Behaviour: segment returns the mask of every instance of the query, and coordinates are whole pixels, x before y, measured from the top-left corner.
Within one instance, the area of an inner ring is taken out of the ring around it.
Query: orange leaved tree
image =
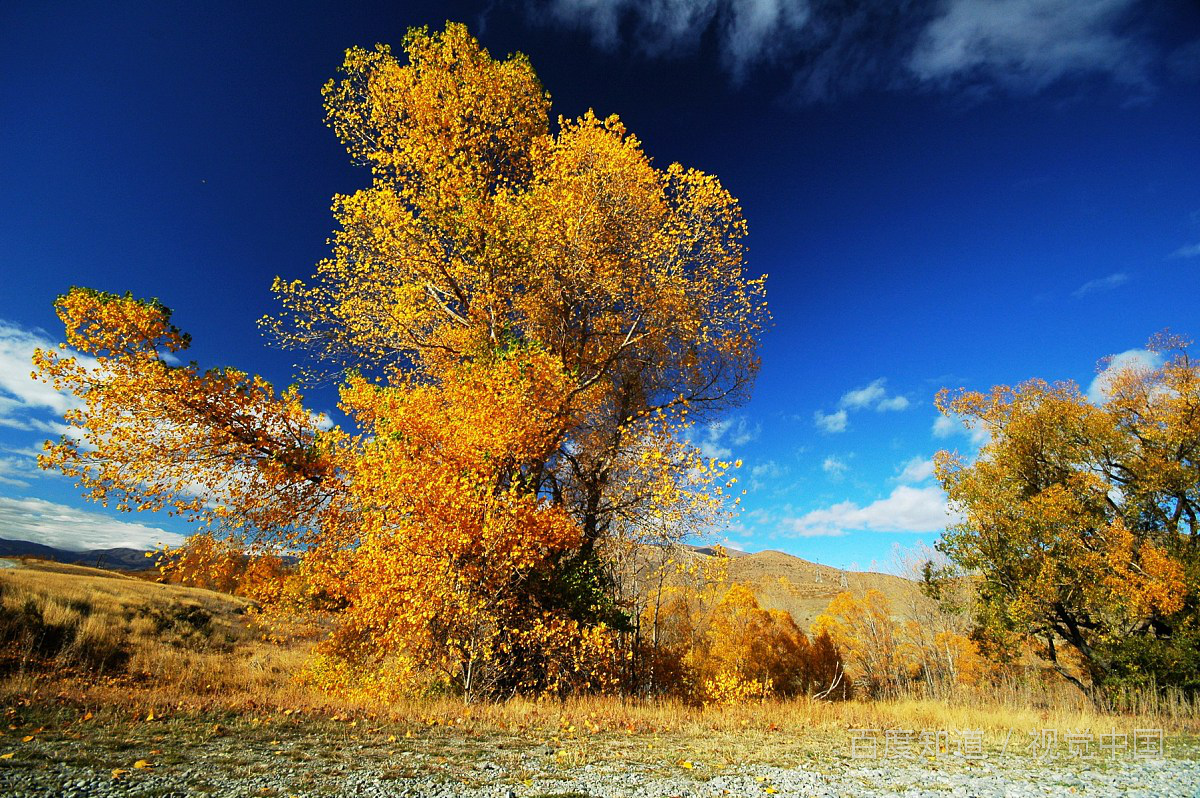
[[[966,391],[938,396],[941,409],[987,432],[989,438],[974,461],[943,451],[936,460],[938,477],[965,520],[949,530],[941,548],[979,579],[979,630],[996,641],[1015,638],[1036,641],[1064,676],[1084,689],[1151,682],[1200,687],[1200,405],[1200,368],[1188,357],[1186,342],[1160,335],[1150,345],[1159,352],[1159,364],[1108,369],[1102,396],[1092,402],[1072,383],[1047,384],[1039,379],[985,393]],[[1061,647],[1081,658],[1087,671],[1081,679],[1062,661]]]
[[[50,447],[42,462],[76,477],[90,496],[126,508],[165,509],[190,515],[244,546],[273,548],[298,558],[292,586],[275,592],[306,611],[328,613],[334,625],[326,651],[351,668],[435,673],[466,696],[601,688],[619,669],[628,616],[608,558],[621,541],[673,540],[720,517],[727,464],[704,461],[686,441],[686,426],[743,399],[756,375],[758,334],[768,322],[763,278],[750,278],[742,267],[745,226],[738,203],[714,177],[675,164],[657,169],[617,117],[549,121],[549,99],[524,55],[496,61],[458,24],[439,32],[410,30],[400,58],[387,47],[348,50],[341,76],[324,89],[327,123],[372,178],[371,187],[335,199],[332,253],[310,281],[275,280],[282,311],[262,324],[278,344],[303,353],[305,379],[338,379],[347,428],[323,425],[293,388],[278,394],[262,379],[236,371],[169,365],[167,357],[188,345],[162,305],[83,289],[72,289],[57,305],[71,347],[90,358],[39,352],[39,374],[82,399],[67,420],[77,431]]]

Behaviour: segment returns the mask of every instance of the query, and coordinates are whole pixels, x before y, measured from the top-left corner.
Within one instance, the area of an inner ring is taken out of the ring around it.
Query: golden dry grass
[[[1189,736],[1200,732],[1200,713],[1195,705],[1179,699],[1146,701],[1137,715],[1102,713],[1067,685],[1003,685],[978,692],[965,690],[951,699],[829,702],[807,699],[704,708],[672,700],[640,700],[603,696],[537,700],[519,698],[503,703],[466,706],[454,696],[399,699],[383,705],[376,694],[330,695],[301,680],[312,639],[297,637],[283,644],[266,640],[247,614],[248,600],[200,589],[154,583],[88,568],[27,563],[24,567],[0,571],[0,600],[4,621],[4,670],[0,675],[0,705],[56,702],[129,716],[228,713],[241,716],[287,712],[329,718],[367,718],[408,727],[447,727],[466,734],[515,733],[580,741],[594,736],[613,737],[669,735],[677,741],[719,736],[729,755],[752,756],[763,735],[782,735],[793,741],[840,738],[853,728],[1028,730],[1037,728],[1125,730],[1150,726]],[[58,629],[57,649],[41,648],[22,625],[35,614],[44,628]],[[107,659],[86,653],[119,651]]]

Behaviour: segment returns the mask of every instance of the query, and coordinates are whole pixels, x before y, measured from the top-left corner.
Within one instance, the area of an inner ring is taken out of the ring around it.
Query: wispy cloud
[[[741,80],[750,68],[760,63],[774,61],[790,53],[809,23],[812,7],[808,0],[551,0],[546,5],[550,18],[559,23],[588,30],[599,47],[613,49],[630,35],[644,53],[653,56],[667,56],[694,51],[708,30],[714,30],[725,68],[737,80]]]
[[[1170,257],[1174,259],[1200,257],[1200,243],[1197,243],[1183,246],[1171,253]]]
[[[935,420],[932,427],[932,432],[935,438],[947,438],[961,431],[962,429],[962,421],[958,419],[943,415],[939,415]]]
[[[1147,92],[1153,67],[1166,59],[1128,24],[1136,0],[946,0],[939,4],[909,0],[872,0],[851,4],[830,0],[535,0],[529,7],[536,18],[587,31],[598,46],[611,50],[629,43],[651,57],[672,57],[694,53],[708,35],[717,43],[724,67],[735,81],[743,80],[756,67],[772,65],[790,74],[794,98],[802,102],[824,102],[869,88],[899,89],[926,86],[947,90],[969,89],[1033,94],[1066,79],[1098,76],[1132,91]]]
[[[154,527],[119,521],[100,513],[82,510],[36,498],[20,498],[0,497],[0,527],[3,531],[3,537],[31,541],[70,550],[122,547],[139,549],[152,548],[160,542],[170,545],[177,545],[183,542],[183,536]]]
[[[848,423],[848,413],[844,408],[831,413],[825,413],[819,410],[814,412],[814,423],[820,431],[830,434],[843,432],[847,429]]]
[[[787,469],[781,466],[773,460],[769,460],[751,467],[751,473],[752,477],[756,477],[777,478],[786,474]]]
[[[729,418],[710,422],[688,432],[691,441],[705,458],[728,459],[733,453],[733,447],[740,447],[757,439],[761,433],[761,424],[751,423],[743,416]]]
[[[41,382],[31,378],[33,351],[38,348],[52,348],[55,344],[45,336],[19,327],[0,319],[0,425],[31,429],[29,414],[50,411],[60,415],[72,406],[68,396]]]
[[[907,409],[910,403],[906,397],[899,395],[888,397],[885,386],[886,378],[879,378],[866,386],[849,391],[842,396],[839,404],[842,408],[854,410],[871,408],[878,412],[895,411]]]
[[[949,524],[957,522],[958,518],[949,512],[945,495],[940,488],[932,487],[918,488],[900,484],[887,497],[862,506],[848,500],[825,508],[811,511],[799,517],[785,520],[784,527],[791,534],[802,537],[838,536],[857,531],[897,533],[922,533],[939,532]]]
[[[871,406],[885,398],[886,392],[883,386],[883,380],[879,379],[864,387],[849,391],[842,396],[840,404],[843,408],[858,409]]]
[[[1127,32],[1125,25],[1136,4],[1135,0],[951,0],[943,5],[941,14],[927,26],[909,60],[908,67],[922,81],[937,84],[983,83],[1020,93],[1035,93],[1063,79],[1096,74],[1128,87],[1147,88],[1150,56],[1147,46]]]
[[[14,456],[0,456],[0,484],[23,488],[29,486],[29,479],[41,477],[43,473],[38,468],[34,457],[22,455]],[[0,538],[4,534],[0,532]]]
[[[876,404],[875,409],[877,412],[898,411],[907,409],[910,405],[909,400],[903,396],[898,395],[881,400]]]
[[[885,387],[886,379],[879,378],[867,385],[845,392],[840,399],[837,410],[827,413],[819,410],[814,413],[814,422],[818,429],[827,433],[836,433],[845,431],[849,425],[849,412],[872,409],[878,412],[899,411],[907,409],[910,405],[909,399],[901,395],[889,396]]]
[[[849,467],[845,460],[834,455],[825,458],[822,464],[822,470],[835,479],[839,479],[848,471]]]
[[[1115,273],[1105,277],[1092,280],[1085,283],[1075,290],[1072,295],[1077,298],[1083,297],[1090,294],[1108,291],[1115,289],[1123,285],[1129,281],[1129,275],[1122,273]]]
[[[56,343],[43,333],[0,320],[0,426],[56,434],[63,434],[67,428],[61,421],[63,412],[78,406],[78,400],[66,393],[61,392],[31,376],[33,369],[32,359],[35,348],[50,349],[57,347]],[[95,361],[90,358],[80,358],[84,365],[95,366]]]
[[[939,415],[934,421],[932,427],[932,433],[935,438],[943,439],[952,437],[956,435],[965,435],[969,437],[972,444],[976,446],[982,446],[988,442],[990,435],[986,428],[973,424],[968,419],[958,416]]]

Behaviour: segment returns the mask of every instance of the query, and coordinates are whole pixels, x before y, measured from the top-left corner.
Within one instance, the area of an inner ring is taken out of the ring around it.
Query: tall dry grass
[[[1099,708],[1070,685],[1015,681],[963,689],[944,698],[902,697],[886,700],[819,701],[810,698],[703,707],[668,699],[651,700],[604,696],[580,696],[563,700],[518,698],[502,703],[465,706],[456,696],[401,697],[384,704],[369,690],[331,695],[301,679],[313,640],[298,634],[281,642],[266,639],[253,622],[250,601],[201,589],[154,583],[94,569],[32,564],[0,572],[0,704],[54,700],[136,714],[150,712],[306,713],[328,717],[369,717],[397,723],[455,727],[471,733],[584,734],[674,734],[699,738],[716,733],[779,732],[793,736],[842,735],[849,729],[981,729],[992,732],[1049,728],[1129,731],[1153,726],[1174,734],[1200,734],[1200,705],[1178,693],[1150,691],[1132,696],[1122,708]]]

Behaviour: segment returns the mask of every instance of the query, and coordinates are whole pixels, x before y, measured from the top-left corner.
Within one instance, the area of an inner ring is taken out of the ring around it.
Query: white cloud
[[[1145,89],[1151,52],[1121,28],[1137,4],[1132,0],[949,0],[925,29],[907,64],[917,79],[936,84],[983,81],[1019,93],[1035,93],[1065,78],[1093,75],[1103,76],[1128,87]]]
[[[843,408],[853,410],[872,408],[877,411],[904,410],[909,406],[909,401],[903,396],[888,397],[885,386],[886,378],[879,378],[866,386],[846,392],[841,398],[839,404]]]
[[[761,491],[770,481],[780,479],[788,474],[788,466],[782,466],[773,460],[767,461],[755,464],[750,469],[750,476],[745,489],[751,492]]]
[[[791,97],[803,103],[824,102],[869,88],[908,89],[921,84],[955,91],[965,85],[974,90],[996,88],[1029,95],[1067,78],[1099,76],[1144,95],[1150,87],[1149,75],[1166,60],[1166,54],[1126,24],[1136,6],[1135,0],[918,0],[865,0],[850,4],[833,0],[534,0],[526,6],[532,18],[589,32],[596,46],[612,50],[629,43],[652,58],[694,54],[705,40],[715,41],[724,69],[738,82],[755,67],[770,64],[791,75]]]
[[[885,380],[881,378],[863,387],[846,392],[841,398],[840,405],[845,408],[858,409],[871,406],[885,398],[887,392],[883,386]]]
[[[1129,276],[1124,273],[1115,273],[1105,277],[1089,281],[1085,283],[1073,292],[1073,296],[1077,298],[1085,296],[1089,294],[1112,290],[1128,282]]]
[[[1108,359],[1105,366],[1092,381],[1087,392],[1087,398],[1094,404],[1100,404],[1107,400],[1112,380],[1118,372],[1128,369],[1151,370],[1162,364],[1163,360],[1162,355],[1143,349],[1132,349],[1115,355]]]
[[[905,463],[897,479],[900,483],[917,483],[922,482],[932,477],[934,473],[934,465],[932,459],[924,458],[918,456],[911,459]]]
[[[845,408],[831,413],[826,414],[819,410],[814,412],[814,423],[821,431],[830,434],[843,432],[847,429],[848,423],[848,414]]]
[[[15,452],[10,456],[0,456],[0,484],[10,485],[16,487],[24,488],[30,486],[28,480],[38,478],[44,475],[37,465],[36,454],[32,456],[23,452]],[[3,530],[0,528],[0,537],[3,537]]]
[[[1172,258],[1187,258],[1200,257],[1200,243],[1195,243],[1197,244],[1186,245],[1174,251],[1170,256]]]
[[[876,412],[897,411],[907,409],[910,404],[907,398],[899,395],[888,397],[884,378],[879,378],[865,386],[847,391],[839,400],[839,409],[828,414],[820,410],[814,412],[814,424],[824,433],[836,433],[845,431],[848,427],[849,412],[873,408]]]
[[[935,487],[917,488],[900,484],[885,498],[862,507],[849,500],[823,509],[814,510],[800,517],[786,520],[784,524],[786,530],[792,534],[803,537],[824,536],[839,536],[855,531],[902,533],[925,533],[940,532],[949,524],[957,522],[958,518],[949,512],[943,490]]]
[[[933,435],[938,438],[946,438],[958,433],[964,431],[962,420],[955,417],[940,415],[935,419],[932,428]]]
[[[757,439],[761,433],[761,424],[751,424],[743,415],[732,418],[712,421],[697,428],[690,429],[687,434],[688,438],[699,450],[704,458],[727,459],[733,455],[733,447],[740,447]]]
[[[734,446],[742,446],[758,439],[761,433],[761,425],[757,424],[752,426],[747,422],[745,418],[739,418],[736,424],[732,429],[730,439]]]
[[[33,370],[32,358],[35,348],[52,349],[58,345],[43,334],[21,328],[0,319],[0,426],[60,433],[61,429],[42,419],[33,418],[34,415],[52,415],[61,417],[64,412],[78,405],[75,398],[33,378],[31,374]]]
[[[3,532],[2,537],[30,541],[70,550],[123,547],[142,549],[152,548],[160,542],[175,546],[183,542],[184,536],[140,524],[118,521],[100,513],[81,510],[39,499],[0,497],[0,528]]]
[[[899,411],[907,409],[910,405],[909,401],[906,397],[897,395],[883,400],[876,404],[875,410],[878,412],[893,411]]]
[[[934,420],[932,427],[932,433],[934,437],[943,439],[958,435],[964,435],[969,437],[972,444],[976,446],[982,446],[990,440],[990,434],[986,428],[957,415],[948,416],[940,415]]]
[[[832,455],[825,458],[822,464],[823,471],[834,478],[841,478],[849,468],[848,464],[842,459],[836,456]]]
[[[787,471],[772,460],[767,461],[753,466],[750,470],[751,476],[757,478],[762,477],[773,478],[777,478],[785,474]]]
[[[656,56],[690,52],[698,48],[705,33],[713,29],[726,70],[739,80],[756,64],[772,61],[791,52],[809,20],[810,4],[807,0],[551,0],[534,12],[548,9],[550,18],[560,23],[590,31],[595,43],[602,48],[611,49],[623,42],[629,32],[645,54]]]

